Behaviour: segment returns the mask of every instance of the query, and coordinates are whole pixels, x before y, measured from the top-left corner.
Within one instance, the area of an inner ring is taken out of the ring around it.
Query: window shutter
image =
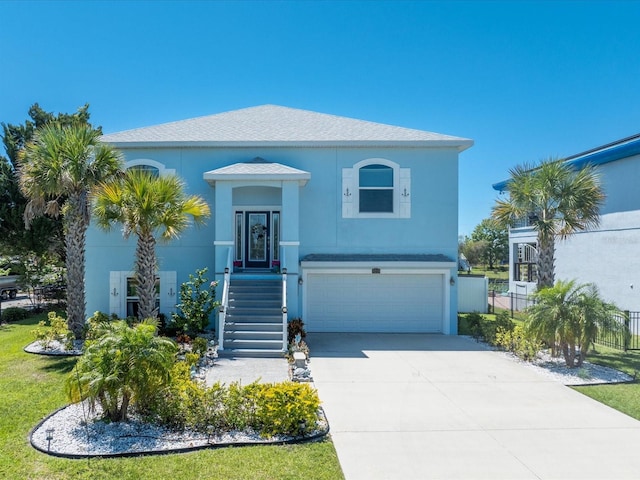
[[[342,169],[342,218],[354,218],[354,197],[356,192],[354,190],[354,169],[350,168]]]
[[[178,301],[177,282],[177,276],[176,271],[161,271],[158,273],[160,281],[160,302],[159,311],[170,317],[171,314],[175,312],[175,306]]]
[[[409,168],[400,168],[399,190],[398,192],[400,199],[399,207],[400,205],[399,214],[400,218],[411,218],[411,176]]]
[[[109,284],[109,314],[115,314],[122,318],[123,314],[121,310],[121,305],[124,298],[126,301],[126,286],[122,288],[122,272],[118,271],[110,271]]]

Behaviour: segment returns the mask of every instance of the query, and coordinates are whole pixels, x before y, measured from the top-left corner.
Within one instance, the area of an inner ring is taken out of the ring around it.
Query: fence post
[[[630,330],[630,311],[626,310],[624,312],[625,331],[624,336],[624,351],[626,352],[628,349],[631,335]]]
[[[514,301],[513,292],[510,292],[510,301],[511,315],[511,319],[515,318],[514,317]]]
[[[495,314],[495,307],[496,297],[496,293],[494,289],[494,295],[492,301],[493,299],[493,312],[491,312]]]

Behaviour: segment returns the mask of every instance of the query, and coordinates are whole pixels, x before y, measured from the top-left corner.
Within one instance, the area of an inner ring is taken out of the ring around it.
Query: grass
[[[29,431],[44,417],[67,403],[63,389],[64,378],[74,366],[76,359],[39,356],[25,353],[22,349],[34,339],[30,332],[45,315],[41,315],[0,327],[0,391],[2,395],[0,403],[0,478],[57,479],[117,479],[161,478],[202,479],[217,478],[240,479],[344,479],[333,445],[330,440],[305,444],[278,446],[261,446],[204,450],[191,453],[115,459],[67,460],[42,454],[31,447],[28,439]]]
[[[483,275],[490,279],[501,280],[509,280],[509,271],[508,266],[502,265],[503,266],[498,266],[490,270],[487,266],[473,266],[473,267],[470,273],[474,275]],[[459,276],[464,276],[467,272],[458,272]]]
[[[640,383],[634,383],[627,384],[616,384],[573,387],[574,389],[594,399],[626,414],[640,421]],[[596,345],[596,351],[590,352],[586,359],[590,362],[616,369],[636,377],[640,371],[640,351],[630,351],[624,352],[599,345]]]

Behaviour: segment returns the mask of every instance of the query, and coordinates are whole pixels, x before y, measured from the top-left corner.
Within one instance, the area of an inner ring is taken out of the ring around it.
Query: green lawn
[[[473,267],[470,273],[474,275],[483,275],[490,279],[503,280],[508,280],[509,276],[509,271],[508,266],[503,266],[494,267],[494,269],[490,269],[486,266],[473,266]],[[464,276],[466,272],[461,271],[457,273],[460,276]]]
[[[635,418],[640,420],[640,382],[630,384],[617,384],[574,387],[578,391]],[[591,353],[587,357],[587,361],[617,369],[631,375],[640,377],[640,351],[630,351],[624,352],[599,345],[596,345],[596,351]]]
[[[206,450],[185,454],[150,456],[119,459],[65,460],[42,454],[31,447],[28,438],[29,431],[45,416],[67,403],[63,389],[64,376],[73,368],[76,359],[39,356],[25,353],[21,349],[33,340],[30,332],[43,315],[20,322],[0,327],[0,439],[0,478],[31,479],[104,479],[115,478],[119,480],[145,478],[209,479],[214,478],[241,479],[344,479],[333,445],[330,440],[313,443],[285,446],[263,446]]]

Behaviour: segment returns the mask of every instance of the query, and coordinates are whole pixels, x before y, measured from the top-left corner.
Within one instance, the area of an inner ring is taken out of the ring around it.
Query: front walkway
[[[310,334],[307,339],[311,352],[311,370],[331,428],[331,433],[346,479],[580,479],[636,479],[640,477],[640,422],[601,404],[518,364],[463,337],[434,335],[386,334]]]

